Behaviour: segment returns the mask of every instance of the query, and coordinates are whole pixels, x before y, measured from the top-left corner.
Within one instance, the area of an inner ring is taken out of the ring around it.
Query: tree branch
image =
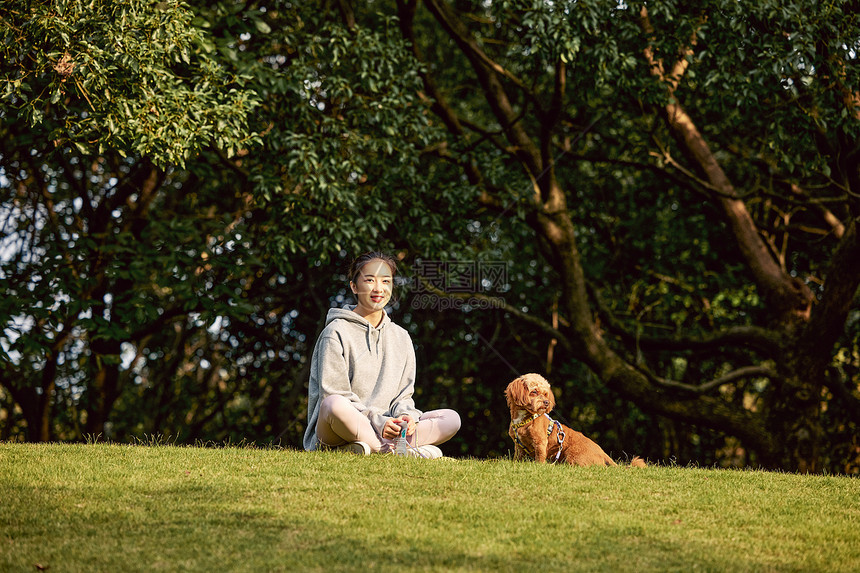
[[[650,45],[644,49],[644,55],[651,68],[651,74],[667,87],[668,102],[664,106],[665,117],[669,127],[678,137],[712,186],[720,190],[718,200],[727,218],[733,234],[743,256],[758,285],[773,307],[775,314],[787,324],[805,322],[808,318],[814,295],[804,283],[791,277],[772,255],[759,233],[755,223],[744,202],[737,197],[734,186],[691,117],[677,100],[676,89],[687,68],[696,39],[693,35],[688,46],[672,67],[671,73],[667,75],[662,60],[657,59],[654,50]],[[650,20],[647,8],[643,6],[640,13],[640,25],[649,40],[654,38],[655,30]]]
[[[623,325],[605,303],[597,289],[589,284],[589,293],[602,319],[609,331],[618,336],[627,343],[635,344],[638,348],[648,350],[699,350],[738,345],[747,346],[763,352],[769,357],[778,357],[783,351],[778,334],[763,328],[752,326],[741,326],[699,336],[665,337],[648,336],[632,332]]]
[[[713,389],[738,380],[749,378],[759,378],[763,377],[771,379],[779,379],[778,374],[769,368],[761,366],[748,366],[739,368],[720,377],[699,385],[691,385],[658,377],[649,372],[645,371],[646,376],[654,383],[662,387],[690,392],[696,394],[704,394]]]
[[[494,114],[506,130],[507,136],[515,148],[516,155],[523,163],[532,177],[536,179],[543,171],[540,155],[533,142],[519,123],[514,121],[517,116],[501,81],[501,77],[510,80],[532,100],[535,106],[539,106],[534,94],[518,79],[486,55],[468,29],[456,16],[448,4],[442,0],[425,0],[425,4],[470,62],[482,86],[486,98]]]

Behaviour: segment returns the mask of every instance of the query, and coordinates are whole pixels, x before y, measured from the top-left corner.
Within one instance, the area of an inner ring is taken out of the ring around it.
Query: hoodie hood
[[[333,308],[329,309],[326,319],[326,326],[336,319],[343,319],[358,324],[367,326],[371,328],[383,329],[391,320],[387,313],[383,310],[383,318],[378,327],[374,327],[371,323],[354,311],[356,305],[348,305],[342,308]]]
[[[356,329],[361,332],[365,339],[368,351],[378,355],[380,349],[380,343],[385,327],[392,322],[386,311],[383,311],[383,316],[382,320],[378,326],[374,326],[368,321],[354,311],[355,306],[346,306],[343,308],[335,308],[329,309],[326,319],[326,326],[337,320],[343,320],[349,323],[350,327]]]

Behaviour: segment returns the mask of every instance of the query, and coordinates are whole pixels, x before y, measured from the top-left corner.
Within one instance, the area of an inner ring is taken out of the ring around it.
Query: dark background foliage
[[[328,308],[350,302],[346,272],[351,257],[368,249],[385,249],[400,259],[401,275],[391,316],[411,332],[418,356],[417,402],[422,409],[452,407],[462,414],[464,427],[444,451],[455,456],[501,457],[511,453],[503,388],[517,374],[540,371],[554,383],[560,419],[594,438],[616,458],[639,454],[659,462],[855,473],[860,470],[860,341],[858,216],[860,99],[857,58],[860,24],[852,2],[806,3],[788,1],[661,3],[503,1],[149,2],[130,0],[91,3],[10,0],[0,8],[0,226],[0,352],[0,440],[127,440],[158,434],[186,443],[249,442],[299,447],[304,428],[309,357]]]

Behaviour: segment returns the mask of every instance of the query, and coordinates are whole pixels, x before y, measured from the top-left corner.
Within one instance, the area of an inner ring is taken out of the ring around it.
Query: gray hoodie
[[[329,309],[325,327],[318,339],[313,353],[309,381],[308,423],[303,442],[304,450],[317,449],[316,427],[321,401],[328,395],[339,394],[348,398],[357,409],[367,417],[377,434],[381,436],[383,428],[388,418],[408,414],[417,420],[423,412],[416,409],[413,400],[416,366],[414,348],[407,330],[392,322],[386,312],[379,326],[375,327],[351,309],[355,307]]]

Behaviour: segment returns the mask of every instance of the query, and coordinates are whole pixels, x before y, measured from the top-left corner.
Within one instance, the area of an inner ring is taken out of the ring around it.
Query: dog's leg
[[[525,457],[525,453],[523,448],[518,444],[515,444],[514,461],[520,461]]]
[[[535,444],[535,461],[539,463],[545,463],[547,458],[547,443],[544,439],[543,441],[538,441]]]
[[[541,416],[535,420],[529,428],[529,434],[534,446],[535,454],[535,461],[541,463],[545,463],[547,459],[549,447],[548,439],[549,437],[548,433],[550,420],[548,416]]]

